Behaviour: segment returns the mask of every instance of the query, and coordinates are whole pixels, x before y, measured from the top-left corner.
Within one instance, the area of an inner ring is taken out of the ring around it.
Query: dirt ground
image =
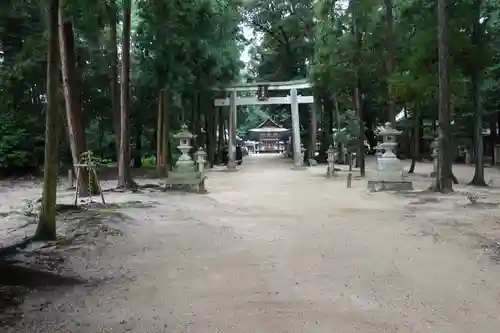
[[[101,215],[118,212],[127,218],[109,222],[115,232],[61,252],[63,273],[79,276],[86,283],[70,286],[32,289],[18,309],[23,315],[13,324],[0,328],[2,332],[56,332],[87,333],[122,332],[147,333],[165,332],[292,333],[312,332],[367,333],[384,332],[495,333],[500,331],[500,225],[498,205],[500,196],[500,171],[487,169],[487,181],[494,187],[482,190],[462,185],[456,187],[456,192],[446,196],[422,191],[432,182],[424,177],[433,167],[429,164],[417,164],[417,175],[411,176],[416,190],[405,194],[366,192],[366,180],[354,178],[352,188],[346,189],[346,172],[342,171],[335,179],[324,178],[325,166],[312,167],[305,170],[291,170],[289,162],[273,155],[248,156],[238,172],[226,172],[216,169],[208,172],[207,187],[210,193],[203,195],[147,190],[134,194],[106,193],[107,201],[123,205],[100,210]],[[39,186],[0,190],[0,200],[8,200],[12,207],[27,198],[40,196]],[[473,167],[457,166],[453,169],[461,184],[472,178]],[[60,190],[60,202],[71,202],[72,192]],[[132,201],[143,205],[124,205]],[[110,181],[105,187],[115,186]]]

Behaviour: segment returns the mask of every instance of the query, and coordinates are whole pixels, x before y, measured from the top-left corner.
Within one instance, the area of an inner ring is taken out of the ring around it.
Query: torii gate
[[[264,82],[236,84],[221,90],[231,93],[230,96],[222,99],[214,99],[214,107],[230,106],[229,119],[229,132],[228,169],[232,170],[236,169],[236,158],[235,154],[236,138],[236,130],[237,106],[244,105],[291,105],[292,127],[294,167],[300,168],[304,162],[301,159],[301,146],[299,116],[299,104],[314,104],[314,98],[312,95],[304,96],[298,94],[298,90],[311,88],[311,84],[306,80],[294,80],[296,81],[276,82]],[[290,94],[284,97],[269,97],[268,90],[282,91],[289,90]],[[254,92],[255,96],[238,96],[238,92]]]

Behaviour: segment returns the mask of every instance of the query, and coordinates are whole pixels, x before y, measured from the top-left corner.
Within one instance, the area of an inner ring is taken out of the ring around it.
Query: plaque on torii
[[[258,85],[257,95],[257,99],[260,101],[265,101],[269,100],[269,94],[268,85]]]

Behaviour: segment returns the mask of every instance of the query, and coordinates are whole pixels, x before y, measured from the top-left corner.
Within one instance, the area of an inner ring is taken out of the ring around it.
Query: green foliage
[[[359,71],[362,91],[362,114],[369,131],[387,120],[387,102],[389,95],[395,99],[397,111],[407,109],[409,118],[398,127],[408,132],[412,125],[412,110],[420,110],[426,123],[433,122],[437,114],[438,69],[437,46],[437,8],[435,0],[394,0],[394,26],[395,70],[391,77],[386,76],[385,14],[382,0],[356,0],[357,10],[354,17],[350,10],[354,0],[349,2],[338,0],[260,0],[250,1],[228,0],[135,0],[132,7],[131,138],[135,147],[140,147],[144,165],[154,163],[156,118],[159,89],[167,88],[172,131],[178,129],[181,122],[202,126],[211,107],[212,88],[243,79],[280,81],[308,77],[313,81],[315,93],[335,101],[339,108],[341,133],[336,134],[339,141],[353,140],[359,132],[354,114],[353,91],[355,84],[353,22],[357,21],[361,36],[361,58]],[[43,156],[46,60],[46,36],[43,13],[39,0],[4,0],[0,5],[0,170],[40,166]],[[111,58],[110,22],[118,20],[118,43],[121,26],[120,2],[113,0],[66,0],[66,18],[72,22],[75,29],[79,92],[88,147],[107,164],[116,159],[111,97]],[[450,1],[451,73],[454,132],[457,137],[470,137],[474,112],[471,97],[471,75],[473,67],[479,65],[481,101],[487,120],[492,119],[500,108],[500,18],[500,2],[484,0],[480,10],[479,30],[475,43],[472,38],[477,14],[474,0]],[[286,126],[290,125],[290,113],[287,107],[249,107],[241,110],[238,117],[240,136],[269,117]],[[61,161],[71,160],[65,125],[61,132]],[[249,41],[251,61],[243,72],[239,55]],[[244,39],[240,30],[242,25],[253,28],[254,34],[250,41]],[[301,109],[301,128],[306,129],[309,121],[307,110]],[[319,120],[328,120],[326,108],[318,116]],[[432,129],[425,127],[424,133],[429,134]],[[180,154],[174,147],[174,159]]]
[[[132,40],[131,107],[131,134],[135,146],[140,146],[143,156],[155,155],[155,138],[157,99],[159,90],[165,87],[169,90],[169,111],[171,115],[173,132],[178,128],[180,120],[188,121],[195,106],[195,94],[209,92],[213,86],[226,84],[237,79],[241,66],[239,59],[243,39],[239,30],[240,14],[238,4],[232,0],[187,0],[181,1],[159,0],[135,0],[132,7],[133,36]],[[43,12],[39,0],[7,0],[0,3],[0,102],[0,169],[10,169],[25,166],[39,167],[43,159],[45,71],[46,41]],[[119,8],[120,2],[113,0],[66,1],[65,17],[73,23],[75,31],[78,77],[78,89],[81,102],[88,147],[107,163],[116,158],[115,140],[112,113],[110,71],[111,58],[110,22],[118,19],[118,43],[120,43],[121,15]],[[61,133],[63,160],[71,161],[65,125]]]

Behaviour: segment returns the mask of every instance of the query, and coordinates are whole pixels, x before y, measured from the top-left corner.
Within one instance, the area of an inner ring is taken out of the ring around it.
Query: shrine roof
[[[278,124],[270,118],[268,118],[255,128],[248,130],[251,132],[285,132],[289,130],[289,129],[284,128],[280,125]]]

